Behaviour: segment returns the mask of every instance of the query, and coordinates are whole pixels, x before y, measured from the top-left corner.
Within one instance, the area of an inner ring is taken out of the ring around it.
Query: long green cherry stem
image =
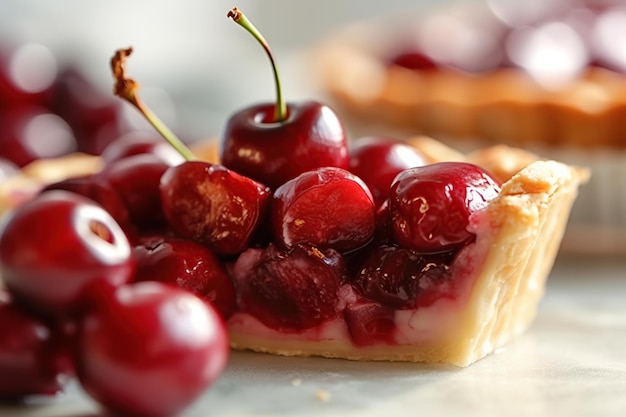
[[[281,122],[286,120],[287,116],[287,106],[283,98],[281,84],[278,70],[275,58],[268,43],[262,35],[257,29],[236,6],[234,7],[228,12],[227,17],[231,19],[242,27],[247,31],[259,42],[266,52],[272,65],[276,88],[276,103],[274,117],[274,122]]]
[[[111,59],[111,66],[115,82],[113,90],[114,94],[127,101],[137,108],[147,120],[157,131],[174,149],[178,151],[185,160],[196,160],[195,156],[189,148],[142,102],[137,93],[139,85],[135,80],[126,77],[126,69],[125,69],[127,57],[133,53],[133,48],[118,49]]]

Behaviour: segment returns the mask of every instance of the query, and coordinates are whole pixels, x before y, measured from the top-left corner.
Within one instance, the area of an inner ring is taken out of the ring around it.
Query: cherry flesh
[[[344,316],[352,341],[358,346],[365,346],[382,342],[392,344],[394,339],[394,330],[396,329],[395,318],[395,309],[383,306],[379,303],[363,299],[354,303],[349,304],[344,310]]]
[[[235,309],[235,291],[234,286],[223,264],[207,247],[191,241],[167,236],[156,236],[141,239],[141,243],[133,247],[133,255],[137,263],[136,281],[155,281],[169,283],[185,289],[212,304],[224,319],[230,318]]]
[[[441,162],[406,170],[399,174],[392,185],[389,197],[389,212],[393,237],[400,246],[422,253],[434,253],[450,251],[473,240],[474,235],[467,230],[470,215],[480,209],[497,196],[500,190],[500,184],[481,168],[473,164],[458,162]]]
[[[421,255],[411,250],[394,246],[381,246],[372,250],[360,270],[353,278],[352,283],[364,297],[379,303],[383,306],[398,309],[414,308],[427,306],[442,296],[450,296],[451,292],[452,280],[448,272],[453,256],[449,254]]]
[[[0,401],[18,401],[30,396],[45,396],[56,395],[62,391],[63,373],[55,352],[55,343],[53,333],[49,326],[31,315],[26,313],[13,303],[6,294],[0,292],[0,357]]]
[[[228,356],[228,339],[222,320],[217,312],[207,303],[185,290],[156,282],[142,282],[118,288],[114,291],[102,293],[79,323],[76,346],[76,369],[78,378],[85,390],[104,408],[116,415],[130,415],[140,417],[169,417],[176,415],[193,402],[219,375],[225,366]]]
[[[74,193],[59,190],[45,193],[25,203],[4,218],[0,234],[0,272],[7,288],[17,302],[31,310],[55,317],[62,317],[74,314],[83,306],[84,294],[93,286],[117,286],[129,281],[134,273],[134,264],[129,243],[121,228],[105,210],[91,200]]]
[[[271,216],[273,235],[276,241],[288,248],[300,243],[308,243],[321,249],[332,248],[343,253],[365,246],[373,237],[375,226],[375,209],[373,199],[366,185],[356,176],[341,168],[325,167],[306,172],[280,186],[275,192],[272,199]]]
[[[338,314],[336,305],[339,298],[338,293],[341,284],[345,279],[346,268],[345,261],[341,255],[333,250],[322,251],[310,245],[297,245],[286,251],[282,251],[272,244],[265,249],[250,249],[239,256],[233,268],[233,275],[238,293],[238,306],[240,310],[252,315],[269,327],[285,332],[300,331],[313,327]]]
[[[270,191],[266,186],[219,165],[198,161],[189,161],[170,168],[162,175],[160,187],[164,214],[171,228],[182,237],[193,240],[206,245],[218,255],[235,255],[246,249],[264,217],[270,200]]]
[[[368,137],[359,139],[350,151],[350,171],[363,180],[372,193],[377,208],[386,200],[391,185],[397,174],[406,169],[426,164],[425,158],[415,148],[396,140],[379,137]]]

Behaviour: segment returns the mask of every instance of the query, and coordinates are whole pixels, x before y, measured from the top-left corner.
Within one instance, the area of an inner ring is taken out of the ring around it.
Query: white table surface
[[[314,358],[287,358],[261,354],[234,352],[223,376],[180,417],[283,416],[349,417],[390,416],[547,416],[626,416],[626,259],[607,259],[561,256],[550,277],[546,295],[541,304],[538,317],[528,332],[500,351],[464,369],[435,365],[396,363],[366,363]],[[0,417],[100,417],[97,406],[83,394],[78,386],[71,384],[66,395],[49,404],[32,406],[0,406]]]

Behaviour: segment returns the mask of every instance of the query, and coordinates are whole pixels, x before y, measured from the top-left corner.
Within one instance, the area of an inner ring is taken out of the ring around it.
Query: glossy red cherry
[[[334,111],[328,106],[312,101],[293,104],[284,103],[277,68],[273,55],[266,41],[239,10],[235,8],[229,12],[229,16],[252,34],[263,46],[272,64],[277,92],[277,102],[273,104],[262,104],[249,107],[234,114],[227,122],[221,136],[220,161],[226,167],[265,184],[274,189],[303,172],[320,167],[331,166],[348,169],[348,153],[346,136],[343,125]]]
[[[136,281],[157,281],[172,284],[189,291],[212,304],[225,320],[235,311],[235,291],[234,286],[223,264],[207,247],[191,241],[167,236],[156,236],[142,239],[141,243],[133,247],[133,255],[137,263]]]
[[[104,209],[92,201],[77,194],[60,190],[44,193],[20,206],[4,217],[0,233],[0,272],[7,288],[18,303],[32,310],[59,317],[75,313],[83,306],[84,295],[91,286],[116,286],[129,281],[134,271],[134,265],[128,240],[119,226]]]
[[[284,120],[277,121],[273,118],[274,104],[263,104],[247,108],[235,114],[229,119],[223,132],[220,153],[221,162],[228,168],[268,185],[274,189],[291,179],[306,171],[325,166],[348,168],[348,153],[345,133],[337,115],[328,107],[316,102],[306,102],[287,105],[288,117]]]
[[[376,218],[374,202],[368,188],[360,179],[349,172],[339,168],[328,167],[306,172],[277,188],[272,198],[271,217],[274,239],[286,247],[291,247],[299,243],[306,243],[321,248],[332,248],[343,253],[363,247],[371,240],[374,233]]]
[[[60,393],[65,378],[58,360],[53,333],[48,325],[17,307],[5,293],[0,292],[0,348],[0,401],[10,401],[19,400],[29,396],[36,396],[43,395],[48,396]]]
[[[389,189],[396,175],[406,169],[424,165],[426,162],[425,157],[414,148],[405,143],[395,140],[379,137],[366,137],[358,140],[350,151],[350,161],[349,170],[364,181],[370,190],[377,208],[383,203],[389,194]]]
[[[117,415],[156,417],[170,417],[178,414],[187,407],[214,382],[226,365],[228,354],[228,339],[222,320],[217,312],[208,304],[189,292],[176,287],[155,282],[141,282],[119,288],[98,298],[79,323],[76,348],[76,369],[79,380],[86,391],[106,409]]]
[[[458,162],[442,162],[406,170],[399,174],[392,185],[389,197],[389,212],[393,237],[399,245],[423,253],[433,253],[450,251],[471,241],[475,236],[467,230],[470,215],[480,209],[497,196],[500,190],[500,184],[481,168],[473,164]]]
[[[220,255],[235,255],[245,250],[264,217],[270,197],[270,190],[263,185],[222,166],[199,161],[188,161],[177,166],[169,168],[161,178],[161,197],[164,213],[171,228],[181,236],[204,244]]]
[[[344,258],[334,250],[321,251],[309,245],[298,245],[286,251],[282,251],[270,244],[266,249],[250,249],[240,255],[233,268],[233,274],[238,292],[238,305],[241,311],[252,315],[269,327],[283,331],[301,331],[319,324],[328,319],[338,315],[338,292],[341,284],[345,279],[346,267]]]

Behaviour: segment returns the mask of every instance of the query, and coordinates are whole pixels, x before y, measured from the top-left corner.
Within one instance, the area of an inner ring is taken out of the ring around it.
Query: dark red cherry
[[[205,244],[218,255],[233,255],[241,252],[247,248],[249,242],[265,215],[270,197],[270,191],[266,186],[219,165],[198,161],[188,161],[177,166],[169,168],[161,178],[161,197],[164,213],[171,228],[183,237]]]
[[[129,281],[134,273],[134,264],[129,243],[121,228],[105,210],[91,200],[74,193],[59,190],[44,193],[25,203],[5,216],[0,231],[0,271],[7,289],[18,303],[32,310],[59,317],[75,313],[83,306],[84,294],[93,286],[117,286]]]
[[[449,254],[421,255],[411,250],[394,246],[381,246],[373,249],[359,271],[353,278],[353,284],[363,296],[380,303],[381,305],[397,309],[412,308],[429,305],[437,299],[443,296],[452,296],[452,278],[448,272],[453,256]]]
[[[330,318],[337,316],[338,291],[345,277],[346,267],[344,258],[334,250],[321,251],[314,247],[306,245],[297,245],[285,252],[270,244],[266,249],[249,249],[240,255],[233,268],[233,275],[238,293],[238,306],[242,312],[252,315],[269,327],[284,331],[301,331],[315,326]]]
[[[450,251],[472,240],[475,236],[467,230],[470,215],[484,207],[491,200],[497,196],[500,190],[500,184],[481,168],[473,164],[458,162],[443,162],[405,170],[399,174],[392,185],[389,198],[389,210],[393,237],[399,245],[423,253],[433,253]]]
[[[0,156],[11,161],[21,167],[39,158],[51,158],[61,156],[76,150],[77,146],[76,140],[73,132],[69,125],[59,116],[42,107],[34,106],[18,106],[0,111]]]
[[[137,263],[136,281],[157,281],[172,284],[187,290],[199,297],[211,303],[218,311],[225,320],[235,311],[235,291],[234,286],[222,262],[206,247],[194,242],[173,237],[161,236],[156,236],[142,239],[141,243],[133,247],[133,255]]]
[[[166,142],[160,134],[155,131],[136,130],[123,134],[111,142],[103,151],[101,155],[102,159],[106,165],[116,160],[139,154],[152,154],[162,159],[170,165],[176,165],[183,162],[184,158],[171,145]]]
[[[129,214],[131,222],[140,229],[150,229],[162,227],[165,223],[165,217],[163,213],[161,202],[160,183],[162,175],[172,166],[157,155],[148,153],[129,156],[109,163],[98,176],[112,188],[120,197]]]
[[[80,320],[78,327],[75,359],[77,376],[84,389],[103,407],[115,415],[143,417],[168,417],[177,415],[207,389],[221,373],[226,364],[228,356],[228,339],[222,320],[217,312],[207,303],[185,290],[156,282],[141,282],[118,288],[113,292],[103,293]]]
[[[48,396],[60,393],[65,378],[58,359],[53,333],[49,326],[31,315],[26,313],[13,303],[5,293],[0,292],[0,347],[0,401],[13,401],[22,399],[26,397],[43,395]]]
[[[282,121],[273,120],[274,104],[256,105],[238,112],[229,119],[222,134],[220,154],[221,163],[233,170],[265,184],[274,189],[302,173],[320,167],[330,166],[348,169],[348,153],[346,135],[338,116],[328,107],[316,102],[306,102],[297,104],[288,104],[288,117]]]
[[[397,174],[406,169],[424,165],[426,162],[424,157],[414,148],[405,143],[395,140],[379,137],[367,137],[358,140],[350,151],[350,171],[363,180],[370,190],[378,208],[388,196],[390,186]]]
[[[274,238],[285,247],[291,247],[299,243],[306,243],[321,248],[332,248],[342,253],[361,248],[371,240],[375,229],[375,206],[370,192],[365,184],[356,176],[341,168],[327,167],[308,171],[289,181],[276,189],[272,199],[271,218]]]
[[[227,15],[254,36],[265,50],[271,62],[276,86],[276,102],[256,105],[244,109],[234,114],[227,122],[221,137],[220,161],[226,167],[258,181],[274,189],[302,173],[316,168],[330,166],[348,169],[348,154],[346,134],[339,118],[333,110],[326,105],[313,101],[307,101],[299,103],[286,103],[283,97],[277,66],[269,45],[258,31],[237,8],[233,8]]]

